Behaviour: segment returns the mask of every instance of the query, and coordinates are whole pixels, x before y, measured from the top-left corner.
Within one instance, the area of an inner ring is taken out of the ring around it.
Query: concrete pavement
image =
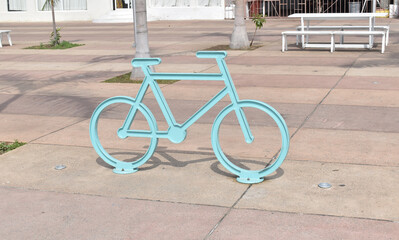
[[[288,157],[278,170],[261,183],[253,185],[240,184],[217,160],[213,153],[210,137],[213,120],[221,109],[230,102],[225,98],[188,130],[187,139],[178,145],[161,139],[153,157],[134,174],[118,175],[97,155],[90,143],[88,126],[91,115],[97,105],[106,98],[119,95],[135,96],[140,85],[102,83],[105,79],[131,71],[130,61],[134,56],[131,24],[59,23],[63,39],[86,45],[66,50],[27,50],[22,48],[48,41],[51,25],[42,23],[0,24],[0,28],[12,29],[13,46],[4,46],[0,51],[0,141],[26,140],[27,145],[0,156],[0,236],[4,239],[372,239],[398,239],[399,233],[399,76],[399,21],[394,19],[377,19],[382,24],[390,24],[391,39],[384,55],[379,52],[379,45],[373,50],[339,50],[330,54],[328,50],[299,50],[291,39],[288,52],[281,53],[281,31],[295,27],[299,22],[289,19],[270,19],[257,34],[256,42],[264,46],[252,51],[228,51],[227,63],[241,99],[255,99],[269,103],[282,114],[290,130],[291,144]],[[149,37],[152,56],[162,58],[162,63],[156,67],[158,72],[216,72],[215,61],[195,58],[195,51],[228,43],[233,21],[160,21],[149,23]],[[162,90],[178,122],[183,122],[223,87],[218,83],[181,81],[170,85],[162,85]],[[261,134],[255,148],[250,148],[239,142],[239,131],[234,131],[232,121],[222,130],[225,142],[223,149],[249,167],[257,167],[264,162],[256,156],[272,157],[278,150],[276,128],[267,121],[256,126],[256,133]],[[103,132],[114,151],[122,156],[133,157],[149,142],[122,142],[111,138],[114,132]],[[123,107],[119,106],[109,112],[103,125],[105,130],[112,130],[124,116]],[[161,129],[167,126],[150,92],[144,101],[154,114]],[[316,186],[321,182],[330,182],[333,188],[325,190]],[[58,164],[67,165],[63,171],[53,169]],[[248,22],[247,29],[251,36],[254,27]]]

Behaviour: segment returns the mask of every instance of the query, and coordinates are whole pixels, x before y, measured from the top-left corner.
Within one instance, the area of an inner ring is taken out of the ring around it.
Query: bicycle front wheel
[[[263,181],[265,177],[278,169],[287,155],[289,147],[289,133],[285,121],[277,111],[265,103],[253,100],[242,100],[237,103],[238,109],[232,104],[223,109],[216,118],[213,125],[211,138],[213,149],[217,158],[223,166],[233,174],[238,176],[237,181],[244,183],[258,183]],[[246,142],[235,111],[239,111],[241,109],[247,121],[254,140],[249,143]]]
[[[158,138],[156,137],[157,125],[154,116],[146,106],[142,103],[138,104],[136,113],[131,112],[136,101],[133,98],[122,96],[117,96],[104,101],[94,110],[90,123],[90,136],[93,147],[97,153],[105,162],[114,167],[114,172],[120,174],[132,173],[137,171],[139,166],[145,163],[153,154],[158,142]],[[135,114],[133,123],[129,123],[131,129],[148,132],[153,134],[146,134],[150,137],[132,137],[126,136],[122,137],[118,136],[118,131],[123,125],[129,114]]]

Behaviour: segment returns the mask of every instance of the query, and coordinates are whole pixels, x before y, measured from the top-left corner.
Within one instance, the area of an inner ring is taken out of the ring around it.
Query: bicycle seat
[[[198,51],[196,54],[197,58],[225,58],[227,55],[228,54],[224,51]]]
[[[135,67],[149,66],[153,65],[157,65],[161,63],[161,59],[159,58],[134,58],[132,61],[132,66]]]

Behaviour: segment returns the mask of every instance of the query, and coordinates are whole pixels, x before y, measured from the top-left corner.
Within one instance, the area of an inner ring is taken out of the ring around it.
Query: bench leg
[[[2,48],[2,35],[4,34],[0,33],[0,48]]]
[[[331,50],[330,51],[331,53],[335,51],[335,47],[334,34],[331,34]]]
[[[285,36],[286,35],[282,34],[282,52],[285,52]]]
[[[340,44],[343,44],[344,42],[344,35],[341,35],[340,40]],[[343,27],[342,29],[341,27],[341,31],[344,31]]]
[[[287,39],[287,35],[285,35],[285,50],[288,51],[288,44]]]
[[[386,37],[385,42],[386,40],[386,46],[388,46],[389,38],[389,27],[386,31]]]
[[[8,31],[7,36],[9,43],[9,45],[12,46],[12,42],[11,39],[10,34]]]
[[[382,45],[381,49],[381,53],[384,53],[385,52],[385,48],[386,36],[384,33],[382,36],[382,42],[381,47]]]

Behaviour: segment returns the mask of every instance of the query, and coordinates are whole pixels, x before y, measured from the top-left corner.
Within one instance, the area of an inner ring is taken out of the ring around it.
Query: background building
[[[84,21],[107,22],[117,22],[132,21],[132,0],[60,0],[56,8],[56,21]],[[149,21],[158,20],[209,19],[225,19],[224,4],[224,0],[147,0],[147,13]],[[50,9],[43,9],[45,0],[0,0],[0,22],[20,22],[33,21],[31,22],[51,21],[51,13]]]
[[[372,0],[246,0],[246,16],[251,17],[258,13],[268,17],[285,17],[294,13],[314,13],[369,12],[371,11]],[[234,18],[234,0],[147,0],[147,15],[149,21],[158,20],[212,19],[230,19]],[[132,22],[132,0],[59,0],[59,4],[56,7],[56,21],[83,21],[106,22]],[[51,11],[43,8],[45,0],[1,0],[0,7],[0,22],[51,21]],[[378,7],[387,10],[394,0],[378,0]]]

